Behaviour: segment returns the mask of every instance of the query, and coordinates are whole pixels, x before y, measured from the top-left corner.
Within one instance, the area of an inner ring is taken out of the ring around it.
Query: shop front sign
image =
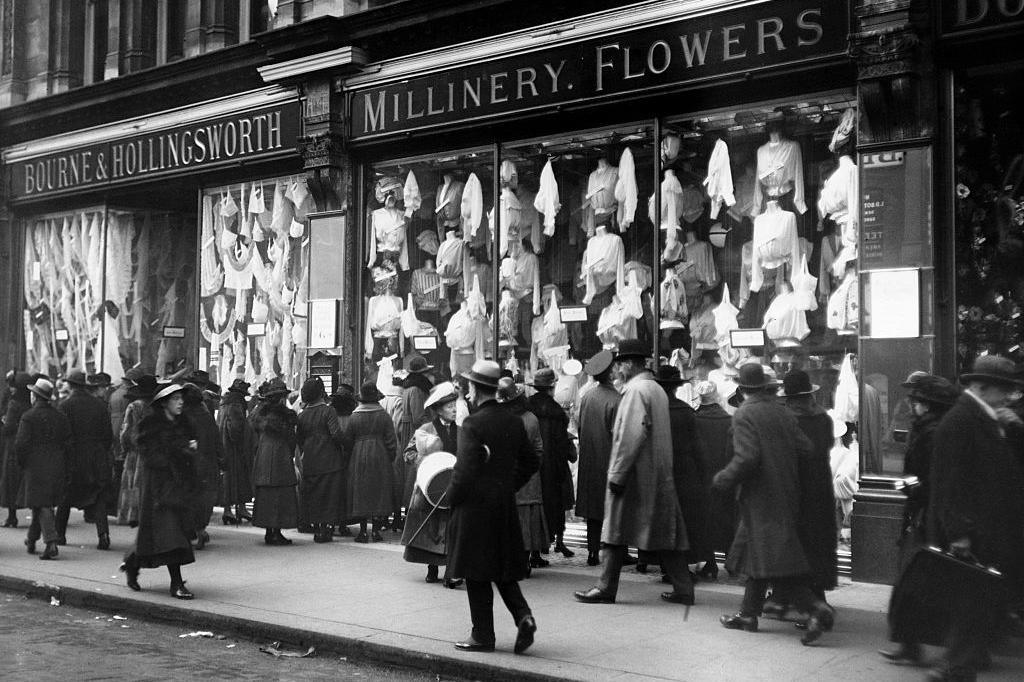
[[[944,0],[941,4],[941,25],[943,34],[953,34],[990,29],[995,29],[1024,24],[1024,0]]]
[[[259,158],[292,150],[300,133],[301,120],[298,102],[290,102],[188,124],[78,147],[11,163],[11,188],[14,199],[25,199],[148,179],[152,177],[176,174]]]
[[[657,25],[484,62],[353,91],[351,101],[351,135],[353,139],[368,138],[540,108],[621,97],[631,93],[650,91],[845,55],[849,30],[849,3],[818,0],[773,0],[720,12],[689,16]]]

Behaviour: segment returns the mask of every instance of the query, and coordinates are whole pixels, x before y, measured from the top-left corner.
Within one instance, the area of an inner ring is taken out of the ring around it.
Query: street
[[[114,616],[101,612],[31,600],[9,593],[0,595],[0,679],[9,681],[86,680],[340,680],[435,681],[439,678],[433,674],[350,662],[340,656],[314,654],[306,658],[278,657],[260,651],[261,644],[217,635],[212,638],[180,636],[198,631],[189,627],[142,621],[133,616]]]

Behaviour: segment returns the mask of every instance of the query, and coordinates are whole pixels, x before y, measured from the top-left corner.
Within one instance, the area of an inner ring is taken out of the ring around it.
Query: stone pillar
[[[49,54],[50,60],[47,78],[47,90],[49,94],[61,92],[81,85],[83,81],[85,11],[84,4],[77,0],[51,0],[50,9],[50,23],[51,29]]]
[[[0,108],[11,106],[24,101],[27,96],[28,89],[25,54],[26,35],[24,21],[26,9],[23,3],[18,0],[0,0]]]
[[[184,57],[187,58],[199,55],[204,51],[203,18],[203,9],[202,4],[203,0],[188,0],[186,12],[184,36]]]
[[[344,101],[340,86],[340,79],[323,76],[309,79],[303,84],[304,104],[304,135],[299,141],[308,188],[316,201],[318,211],[341,211],[347,214],[349,221],[346,233],[344,263],[339,264],[345,274],[346,300],[342,302],[339,317],[341,350],[350,351],[359,347],[359,304],[355,296],[357,280],[361,271],[357,251],[356,231],[360,227],[349,211],[350,197],[354,194],[351,162],[345,143]],[[355,383],[359,352],[345,352],[341,354],[339,372],[346,382]]]
[[[156,65],[157,19],[158,5],[150,0],[121,0],[122,6],[121,26],[123,49],[121,69],[123,73],[129,73]]]
[[[107,54],[104,69],[104,80],[109,80],[122,74],[121,20],[122,16],[122,4],[131,0],[108,0],[107,13]]]
[[[300,13],[302,3],[301,0],[280,0],[278,4],[277,16],[272,19],[270,28],[274,29],[281,28],[297,23],[303,19]]]
[[[0,163],[0,371],[4,374],[11,369],[21,368],[23,364],[23,356],[21,352],[21,305],[22,301],[21,268],[21,233],[8,206],[8,170]]]
[[[205,51],[209,51],[222,48],[237,42],[238,36],[238,0],[205,0],[204,28],[205,32]]]

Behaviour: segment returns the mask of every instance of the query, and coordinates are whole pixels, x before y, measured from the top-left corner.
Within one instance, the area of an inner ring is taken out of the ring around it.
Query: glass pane
[[[254,181],[203,190],[200,244],[200,367],[206,369],[217,383],[226,388],[238,377],[255,386],[278,376],[290,387],[299,388],[306,358],[309,242],[306,232],[306,214],[317,210],[302,175]]]
[[[362,342],[365,379],[377,381],[378,388],[386,395],[400,392],[393,376],[419,355],[434,367],[433,376],[449,378],[469,369],[475,360],[492,357],[492,319],[494,299],[493,238],[493,155],[489,149],[449,153],[427,158],[386,162],[373,167],[367,177],[366,211],[362,238],[364,335]]]
[[[500,241],[499,346],[503,366],[528,378],[545,366],[561,375],[564,363],[570,358],[587,359],[603,348],[614,349],[622,339],[639,338],[653,345],[654,323],[652,300],[653,267],[653,226],[647,210],[653,187],[653,128],[644,124],[580,133],[565,137],[511,144],[502,149],[502,216]]]

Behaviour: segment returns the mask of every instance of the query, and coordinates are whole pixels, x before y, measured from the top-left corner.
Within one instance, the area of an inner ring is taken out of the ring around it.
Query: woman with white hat
[[[126,573],[128,587],[136,592],[141,590],[138,579],[140,569],[167,566],[171,581],[170,592],[175,598],[187,600],[194,598],[182,579],[181,566],[195,561],[189,533],[194,527],[194,517],[200,485],[194,460],[198,444],[182,414],[184,404],[183,385],[171,383],[160,387],[150,403],[151,412],[138,423],[134,441],[139,456],[137,478],[139,498],[139,516],[135,548],[125,557],[120,569]]]
[[[402,536],[402,543],[405,547],[404,558],[407,562],[427,564],[426,583],[439,583],[438,566],[447,564],[445,537],[449,514],[447,510],[439,507],[432,512],[433,506],[419,485],[415,485],[408,500],[407,517]],[[443,382],[433,388],[423,404],[429,420],[414,431],[402,455],[414,482],[417,478],[421,464],[434,453],[450,453],[453,457],[457,449],[458,429],[455,423],[457,388],[450,382]],[[451,580],[446,576],[443,582],[447,588],[457,587],[462,581]]]

